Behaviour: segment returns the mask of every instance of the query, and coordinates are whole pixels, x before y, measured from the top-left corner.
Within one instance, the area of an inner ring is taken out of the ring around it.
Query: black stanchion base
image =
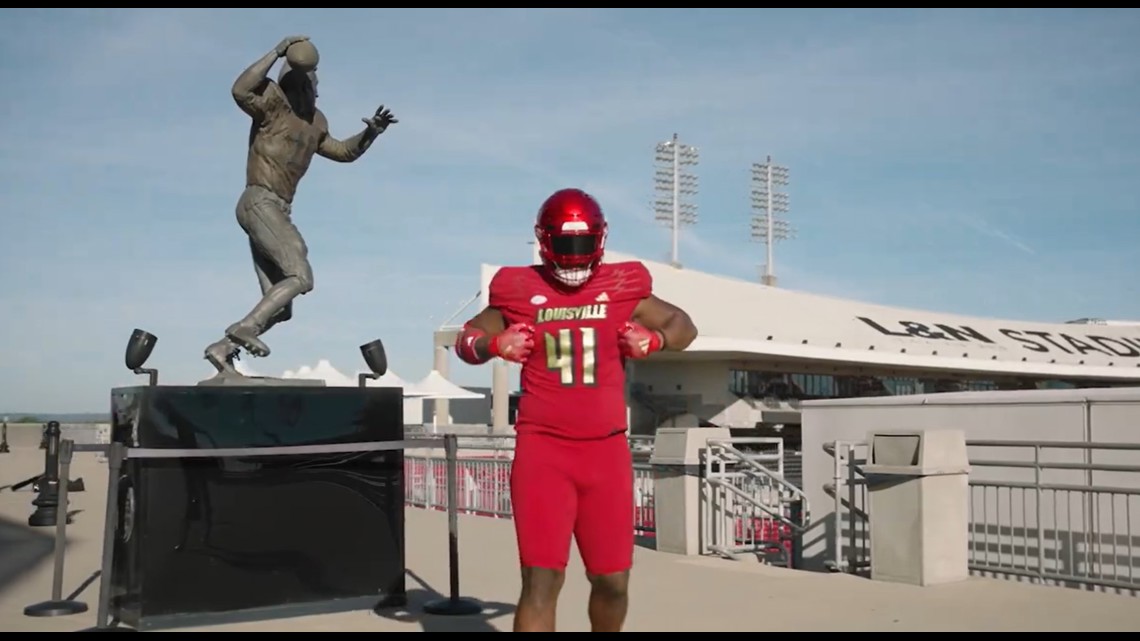
[[[127,627],[114,626],[112,627],[93,627],[80,630],[78,632],[137,632],[137,630],[133,628]]]
[[[24,610],[25,615],[33,617],[51,617],[71,615],[82,613],[88,611],[88,606],[82,602],[71,600],[51,600],[27,606]]]
[[[50,508],[39,508],[29,516],[27,523],[31,527],[44,527],[55,526],[58,512],[54,506]]]
[[[426,614],[445,616],[468,616],[481,613],[484,609],[483,605],[473,600],[461,597],[454,598],[444,598],[424,603],[423,610]]]

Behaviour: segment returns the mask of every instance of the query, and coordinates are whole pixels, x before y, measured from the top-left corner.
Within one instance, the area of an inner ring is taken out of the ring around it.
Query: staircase
[[[806,494],[786,478],[783,439],[776,437],[710,439],[706,452],[703,485],[705,508],[702,512],[703,539],[708,550],[729,559],[741,559],[751,554],[766,562],[777,560],[787,567],[798,567],[802,548],[802,536],[811,521]]]

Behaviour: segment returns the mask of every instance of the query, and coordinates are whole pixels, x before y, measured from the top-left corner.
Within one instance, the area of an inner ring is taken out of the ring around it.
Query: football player
[[[489,285],[489,306],[466,323],[455,344],[456,354],[467,363],[482,364],[495,357],[522,364],[520,397],[516,423],[517,440],[511,475],[511,495],[522,574],[522,590],[514,620],[514,631],[555,631],[556,605],[574,537],[592,587],[588,610],[593,632],[620,632],[627,612],[629,575],[634,552],[634,511],[632,458],[626,435],[625,362],[663,350],[685,350],[698,333],[687,313],[653,295],[651,275],[641,262],[602,263],[608,226],[597,201],[580,189],[563,189],[550,196],[539,209],[535,229],[542,265],[500,268]]]

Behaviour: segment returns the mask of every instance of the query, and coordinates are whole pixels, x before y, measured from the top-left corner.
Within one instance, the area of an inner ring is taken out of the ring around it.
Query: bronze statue
[[[231,92],[236,103],[252,120],[249,137],[245,188],[236,206],[236,219],[247,235],[263,297],[245,317],[227,327],[223,338],[205,348],[205,358],[218,369],[218,377],[240,376],[233,364],[242,347],[255,356],[268,356],[271,350],[260,338],[271,326],[291,319],[293,299],[313,290],[313,277],[304,240],[291,219],[291,206],[298,184],[307,171],[314,154],[339,162],[353,162],[363,155],[377,137],[398,120],[382,104],[371,118],[363,118],[365,130],[345,141],[330,136],[326,117],[316,106],[318,52],[306,36],[289,36],[249,67],[235,80]],[[266,77],[270,69],[280,58],[286,58],[275,82]]]

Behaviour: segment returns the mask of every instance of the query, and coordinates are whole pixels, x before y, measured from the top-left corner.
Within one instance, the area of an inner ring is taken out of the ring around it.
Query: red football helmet
[[[569,188],[557,191],[544,202],[538,212],[535,232],[543,264],[557,280],[569,286],[577,287],[589,280],[597,266],[602,260],[608,228],[603,211],[594,198],[580,189]]]

